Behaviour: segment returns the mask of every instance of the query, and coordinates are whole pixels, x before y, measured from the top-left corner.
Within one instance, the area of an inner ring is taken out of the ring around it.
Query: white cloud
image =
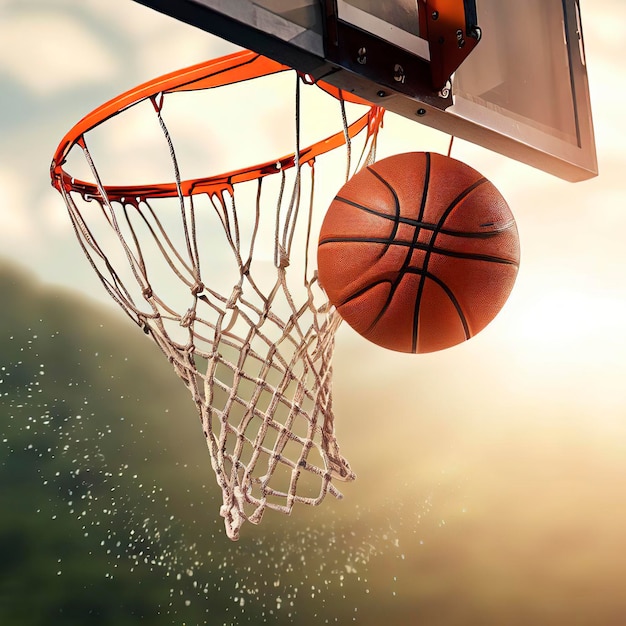
[[[28,240],[33,230],[31,222],[28,216],[28,212],[24,210],[23,191],[27,183],[16,171],[5,169],[0,169],[0,192],[1,196],[0,207],[0,233],[2,244],[15,244],[17,240],[22,243]]]
[[[129,38],[134,43],[133,62],[145,77],[149,78],[212,58],[227,54],[238,49],[234,44],[220,39],[198,28],[191,26],[143,5],[127,0],[81,0],[82,6],[98,18]]]
[[[116,72],[116,60],[110,50],[91,33],[85,25],[71,17],[52,12],[33,9],[12,15],[5,15],[0,23],[0,71],[8,74],[28,88],[32,92],[40,96],[63,92],[74,86],[109,80]]]

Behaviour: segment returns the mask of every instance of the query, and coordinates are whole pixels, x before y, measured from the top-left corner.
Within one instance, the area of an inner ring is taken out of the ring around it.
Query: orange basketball
[[[506,202],[494,185],[472,168],[452,158],[430,153],[407,153],[386,158],[360,171],[345,184],[331,204],[322,225],[318,249],[318,270],[320,283],[344,320],[361,335],[380,346],[403,352],[422,353],[445,349],[468,339],[480,331],[495,317],[509,296],[517,275],[520,255],[517,229],[514,218]]]

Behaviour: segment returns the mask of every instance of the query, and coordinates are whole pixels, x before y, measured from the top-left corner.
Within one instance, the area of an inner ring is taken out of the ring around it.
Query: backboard
[[[584,180],[598,174],[580,13],[579,0],[526,0],[520,3],[498,0],[231,0],[135,0],[143,4],[319,78],[403,116],[477,144],[570,181]]]

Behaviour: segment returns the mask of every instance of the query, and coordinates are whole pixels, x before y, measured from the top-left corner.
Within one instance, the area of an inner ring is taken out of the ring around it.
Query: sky
[[[340,330],[335,369],[336,410],[346,418],[337,424],[344,454],[355,458],[359,480],[350,489],[355,499],[366,501],[373,486],[388,495],[398,490],[407,502],[418,495],[412,485],[417,475],[435,477],[433,489],[445,504],[437,514],[454,519],[474,511],[477,520],[489,519],[489,530],[520,539],[539,556],[541,536],[584,523],[589,533],[580,539],[588,553],[571,552],[588,566],[589,579],[608,564],[617,571],[615,556],[599,539],[608,532],[624,545],[620,533],[606,521],[626,522],[626,505],[618,496],[626,466],[626,328],[625,233],[626,229],[626,167],[623,62],[623,26],[626,22],[626,4],[621,0],[581,1],[600,175],[584,183],[568,183],[478,147],[457,140],[452,155],[482,172],[500,189],[516,216],[523,251],[520,272],[511,298],[494,322],[470,342],[441,353],[412,357],[379,350],[344,328]],[[76,243],[61,197],[50,187],[48,169],[57,142],[79,118],[112,96],[160,74],[233,51],[233,45],[179,24],[128,0],[0,0],[0,258],[27,269],[45,284],[72,289],[111,308]],[[389,154],[407,149],[445,151],[447,136],[389,117],[383,132]],[[457,496],[442,495],[450,485]],[[379,453],[372,462],[372,445]]]
[[[0,178],[4,199],[0,212],[0,248],[3,257],[28,268],[45,282],[69,285],[94,298],[107,298],[72,240],[73,236],[62,204],[47,179],[50,158],[58,141],[78,119],[105,100],[151,77],[236,50],[233,45],[181,24],[127,0],[115,0],[105,6],[95,0],[0,1],[0,101],[2,108]],[[619,0],[604,0],[601,9],[583,11],[600,176],[584,183],[570,184],[473,145],[457,140],[453,154],[490,178],[507,199],[517,219],[522,248],[522,264],[516,287],[505,310],[486,334],[470,344],[485,342],[488,350],[500,342],[500,332],[506,337],[506,344],[523,361],[541,353],[545,363],[558,362],[560,368],[570,369],[580,360],[617,364],[624,339],[621,327],[624,309],[621,270],[625,254],[621,239],[624,211],[622,171],[626,157],[621,143],[626,123],[621,114],[620,85],[620,18],[626,8]],[[381,145],[388,155],[408,149],[446,150],[448,137],[388,115]],[[619,374],[613,367],[606,367],[599,383]],[[235,149],[233,163],[241,163]]]

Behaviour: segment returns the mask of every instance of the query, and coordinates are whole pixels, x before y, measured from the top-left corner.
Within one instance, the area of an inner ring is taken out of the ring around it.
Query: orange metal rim
[[[101,196],[100,191],[95,184],[76,179],[63,169],[67,157],[73,146],[81,144],[86,133],[139,102],[150,99],[157,110],[161,105],[164,94],[221,87],[293,69],[250,51],[243,51],[167,74],[145,83],[122,94],[102,105],[81,119],[62,139],[53,157],[50,172],[53,186],[63,192],[77,192],[87,198]],[[211,177],[181,181],[180,187],[174,182],[132,186],[105,186],[104,190],[111,201],[135,201],[151,198],[208,193],[231,186],[236,183],[258,179],[294,166],[297,156],[293,153],[274,160]],[[368,106],[368,111],[347,127],[347,134],[351,139],[367,127],[367,133],[372,134],[380,127],[384,112],[382,108],[319,81],[318,86],[337,99]],[[300,164],[311,162],[318,156],[343,145],[346,141],[346,133],[342,130],[299,151],[298,160]]]

